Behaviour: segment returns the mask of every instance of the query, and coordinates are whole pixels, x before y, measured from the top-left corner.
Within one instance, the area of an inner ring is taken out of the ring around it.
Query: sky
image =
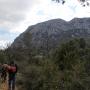
[[[51,0],[0,0],[0,48],[4,48],[5,47],[10,43],[12,43],[17,36],[21,33],[25,31],[28,27],[29,26],[45,21],[52,19],[60,18],[65,20],[68,21],[69,21],[76,17],[80,18],[89,17],[90,17],[90,7],[82,7],[78,1],[76,0],[66,0],[67,2],[63,5],[59,3],[52,2]]]

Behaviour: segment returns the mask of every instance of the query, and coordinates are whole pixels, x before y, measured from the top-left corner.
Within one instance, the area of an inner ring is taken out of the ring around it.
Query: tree
[[[56,1],[56,2],[64,4],[65,2],[65,0],[54,0],[52,1]]]
[[[80,43],[80,47],[83,48],[87,47],[86,46],[86,43],[84,39],[85,38],[80,38],[80,42],[78,43]]]
[[[72,69],[72,66],[76,64],[78,62],[79,56],[78,58],[79,52],[78,53],[79,44],[77,40],[72,40],[68,42],[61,45],[59,49],[56,50],[56,55],[54,55],[56,59],[55,58],[57,65],[58,63],[61,70],[62,68],[63,65],[63,69]]]

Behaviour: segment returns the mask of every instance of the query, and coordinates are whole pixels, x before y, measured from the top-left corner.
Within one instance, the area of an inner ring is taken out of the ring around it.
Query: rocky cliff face
[[[45,22],[39,23],[35,25],[31,26],[28,27],[28,29],[15,39],[12,45],[12,47],[20,47],[27,48],[31,47],[39,49],[48,50],[55,47],[60,43],[72,38],[81,37],[85,38],[89,38],[90,36],[90,18],[76,18],[72,20],[68,22],[67,22],[63,20],[59,19],[50,20]]]

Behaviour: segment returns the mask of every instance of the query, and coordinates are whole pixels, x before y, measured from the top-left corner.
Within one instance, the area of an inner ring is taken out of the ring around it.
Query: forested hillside
[[[41,56],[35,55],[34,51],[27,50],[25,49],[19,48],[15,51],[13,53],[13,51],[9,46],[7,49],[3,50],[0,51],[0,62],[5,63],[9,62],[8,61],[13,59],[17,63],[19,67],[19,71],[17,75],[17,85],[20,89],[21,90],[89,90],[90,88],[90,84],[89,86],[90,80],[90,47],[89,42],[87,43],[85,39],[81,38],[77,38],[79,39],[74,39],[63,43],[59,45],[59,47],[53,50],[53,52],[47,56]]]

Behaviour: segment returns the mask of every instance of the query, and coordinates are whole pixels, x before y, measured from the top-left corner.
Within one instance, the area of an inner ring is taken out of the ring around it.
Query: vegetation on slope
[[[18,62],[19,70],[19,71],[17,75],[17,83],[16,83],[20,88],[22,90],[89,90],[90,88],[90,84],[89,86],[90,80],[90,45],[82,38],[78,39],[74,39],[66,42],[61,45],[50,53],[49,54],[48,56],[44,56],[36,55],[34,51],[32,51],[29,49],[25,49],[20,48],[12,50],[13,49],[7,48],[6,50],[0,51],[0,62],[4,62],[8,62],[10,60],[14,59],[17,64]],[[8,61],[7,60],[7,56],[8,58]]]

